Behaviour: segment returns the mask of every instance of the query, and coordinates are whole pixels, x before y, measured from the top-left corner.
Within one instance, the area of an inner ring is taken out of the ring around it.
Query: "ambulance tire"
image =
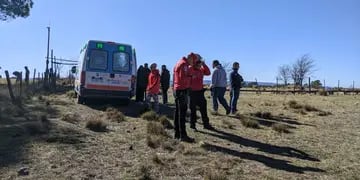
[[[78,94],[77,97],[77,104],[84,104],[85,102],[85,98],[81,96]]]

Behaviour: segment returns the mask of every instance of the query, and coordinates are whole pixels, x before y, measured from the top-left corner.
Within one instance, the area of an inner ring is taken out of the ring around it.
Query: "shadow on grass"
[[[258,151],[261,151],[267,153],[278,155],[295,158],[312,161],[320,161],[319,159],[312,157],[308,154],[304,152],[291,147],[278,146],[264,143],[257,141],[248,139],[232,134],[219,130],[215,129],[217,130],[212,131],[217,133],[203,132],[205,131],[198,131],[201,133],[206,134],[222,139],[244,146],[248,147],[257,148]]]
[[[265,156],[264,155],[254,154],[246,152],[240,152],[227,148],[218,146],[216,145],[206,144],[202,146],[205,150],[213,152],[220,152],[234,156],[239,157],[243,159],[251,160],[259,162],[271,168],[282,170],[295,173],[303,173],[307,171],[316,172],[326,172],[323,170],[318,168],[308,167],[303,167],[297,166],[290,164],[291,162],[284,160],[277,159]]]

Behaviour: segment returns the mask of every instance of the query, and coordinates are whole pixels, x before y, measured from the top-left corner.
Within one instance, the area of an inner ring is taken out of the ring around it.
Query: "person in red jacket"
[[[201,56],[199,54],[196,61],[194,65],[190,67],[190,72],[192,75],[191,83],[190,90],[191,88],[190,95],[190,107],[191,113],[190,128],[196,130],[196,121],[197,117],[196,116],[196,110],[197,105],[200,108],[201,116],[203,123],[203,125],[205,129],[214,130],[214,128],[210,125],[209,120],[207,113],[207,102],[204,95],[205,90],[203,87],[203,79],[204,75],[208,77],[211,73],[209,68],[205,63],[205,62],[201,60]]]
[[[148,77],[148,84],[146,90],[146,101],[150,108],[151,106],[151,99],[155,100],[154,101],[154,108],[155,112],[159,113],[159,100],[158,95],[160,92],[160,74],[158,68],[157,70],[157,65],[158,64],[154,63],[152,65],[151,63],[150,69],[151,71]]]
[[[174,68],[173,72],[174,80],[173,85],[176,107],[175,113],[174,115],[175,137],[176,139],[180,139],[181,141],[190,142],[190,143],[194,142],[194,139],[189,137],[187,134],[185,125],[186,121],[187,102],[188,92],[190,87],[191,75],[189,69],[189,67],[193,61],[194,55],[192,52],[191,54],[189,54],[187,58],[185,57],[181,58],[177,63]]]

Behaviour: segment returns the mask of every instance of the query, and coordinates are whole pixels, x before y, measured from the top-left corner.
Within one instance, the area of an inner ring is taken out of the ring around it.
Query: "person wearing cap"
[[[225,108],[227,116],[229,113],[230,115],[230,108],[227,102],[224,97],[226,91],[227,81],[226,72],[221,65],[218,60],[214,60],[213,63],[213,67],[215,70],[213,71],[212,78],[212,83],[210,87],[212,91],[213,106],[213,110],[216,114],[218,111],[218,101],[219,101],[221,105]]]
[[[190,118],[191,116],[190,123],[190,128],[196,130],[196,123],[197,115],[196,117],[197,105],[200,109],[201,116],[203,123],[203,125],[205,129],[213,130],[214,128],[210,125],[209,120],[209,118],[207,114],[207,102],[204,95],[205,90],[203,86],[203,81],[204,75],[208,77],[211,73],[209,68],[205,63],[205,62],[201,60],[201,56],[199,54],[198,57],[195,62],[193,66],[190,67],[190,72],[192,75],[191,83],[190,90],[191,88],[190,95],[190,107],[191,113]]]
[[[237,103],[240,93],[240,89],[242,86],[243,79],[241,75],[238,73],[239,67],[240,67],[238,62],[234,62],[233,65],[233,70],[230,74],[230,82],[231,86],[230,93],[230,101],[231,113],[234,114],[237,112]]]
[[[158,68],[157,70],[157,65],[158,64],[154,63],[152,65],[151,63],[150,70],[151,70],[148,78],[148,84],[146,90],[146,102],[150,108],[151,106],[151,99],[153,99],[154,103],[154,111],[158,113],[159,111],[159,102],[158,95],[160,92],[160,74]]]
[[[191,75],[189,69],[189,67],[193,61],[193,59],[195,55],[192,53],[188,55],[188,58],[184,57],[179,60],[175,66],[173,70],[174,81],[173,84],[174,94],[175,98],[176,108],[174,115],[175,136],[173,136],[177,139],[180,139],[181,141],[190,142],[191,144],[195,140],[187,135],[185,123],[186,123],[187,102],[186,98],[188,97],[188,92],[190,87]]]
[[[160,83],[161,81],[161,84],[163,104],[167,104],[168,102],[168,90],[170,86],[170,74],[168,69],[167,71],[166,65],[162,65],[161,78]]]

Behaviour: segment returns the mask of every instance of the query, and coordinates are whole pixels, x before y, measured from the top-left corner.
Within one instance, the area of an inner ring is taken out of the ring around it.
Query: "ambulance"
[[[87,99],[98,98],[102,99],[109,98],[128,104],[135,93],[136,77],[136,71],[137,67],[135,49],[132,49],[132,46],[128,44],[118,43],[105,41],[89,40],[81,50],[78,65],[76,68],[75,85],[75,91],[77,95],[77,103],[81,104],[85,103]]]

